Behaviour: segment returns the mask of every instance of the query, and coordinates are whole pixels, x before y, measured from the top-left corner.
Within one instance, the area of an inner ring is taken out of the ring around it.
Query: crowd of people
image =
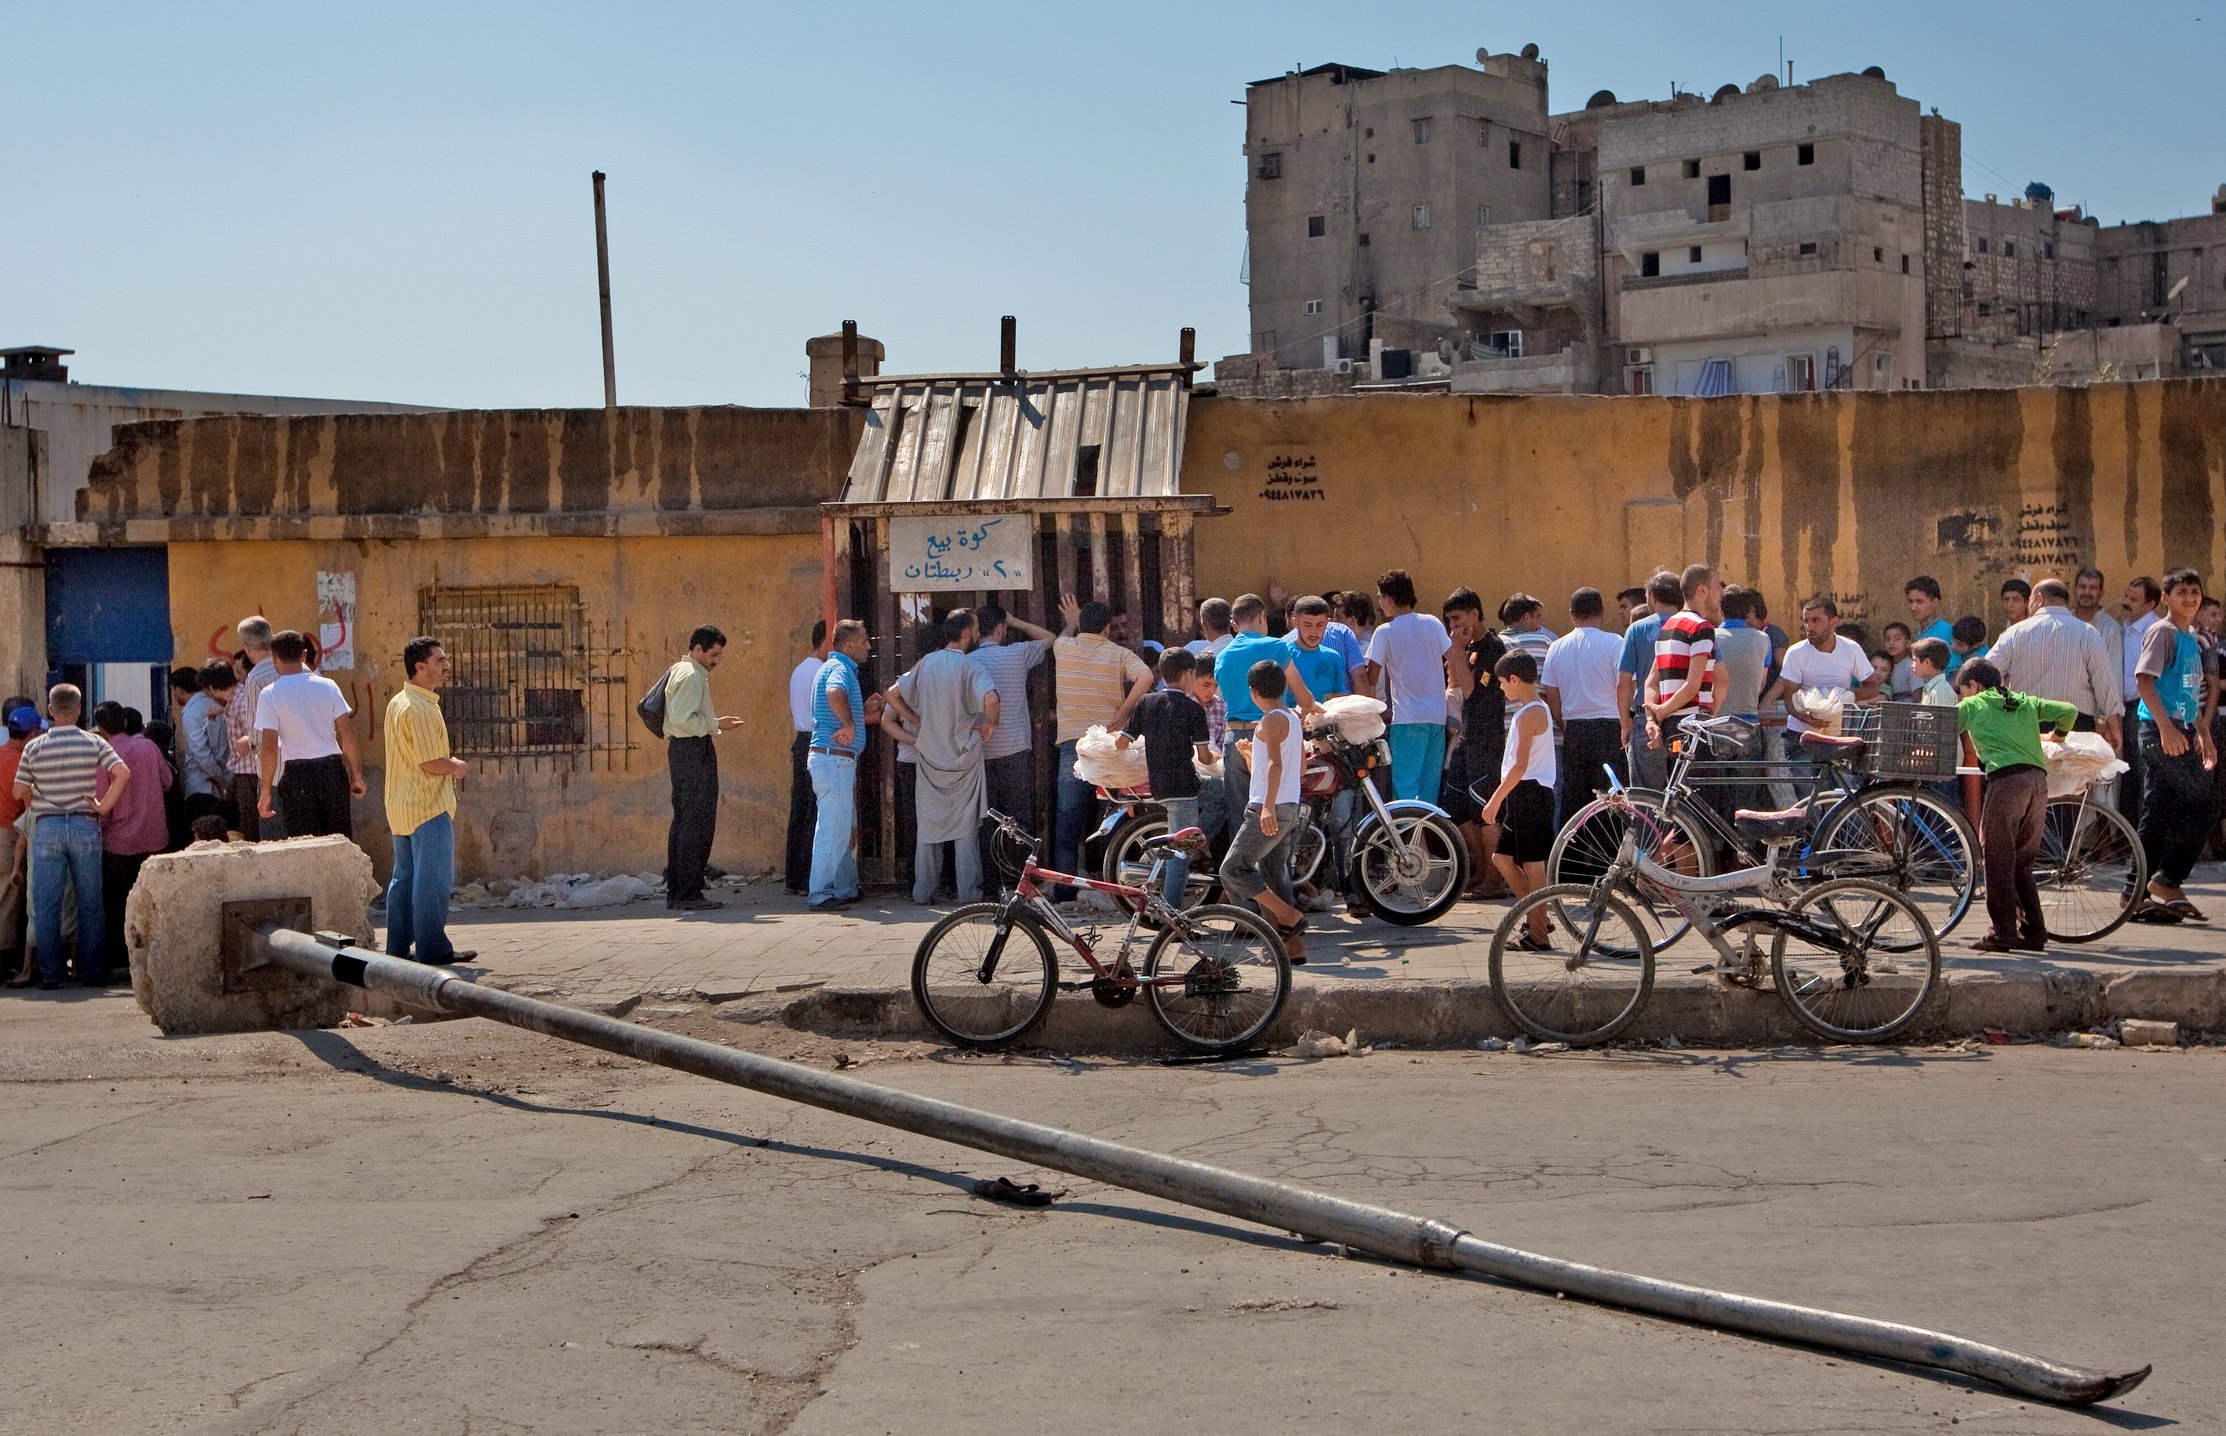
[[[327,835],[354,838],[352,804],[369,793],[350,703],[339,685],[316,671],[319,655],[309,637],[254,615],[236,625],[241,648],[231,658],[173,670],[169,679],[176,724],[153,721],[113,701],[87,706],[77,685],[56,683],[41,706],[26,695],[5,704],[8,740],[0,751],[0,963],[14,968],[10,986],[101,986],[130,976],[122,914],[148,857],[199,842],[254,842]],[[449,660],[437,638],[415,637],[400,653],[406,680],[384,711],[384,798],[395,862],[387,897],[386,952],[438,964],[469,960],[476,954],[456,951],[445,932],[455,866],[456,784],[469,767],[453,754],[437,691],[449,680]]]
[[[1326,891],[1294,886],[1289,865],[1305,720],[1332,696],[1361,693],[1388,705],[1386,797],[1430,800],[1457,819],[1470,849],[1474,897],[1518,896],[1541,883],[1557,829],[1607,786],[1607,772],[1642,787],[1662,787],[1679,729],[1697,717],[1731,713],[1752,722],[1745,758],[1771,760],[1772,780],[1709,790],[1723,807],[1789,807],[1801,797],[1798,692],[1954,707],[1984,777],[1978,819],[1986,867],[1990,950],[2037,949],[2045,940],[2032,878],[2047,790],[2041,728],[2100,732],[2129,763],[2115,799],[2137,825],[2152,874],[2140,921],[2203,921],[2183,887],[2222,812],[2219,604],[2191,569],[2131,581],[2112,615],[2101,571],[2003,582],[1998,619],[1944,614],[1939,582],[1920,574],[1903,586],[1907,613],[1874,629],[1846,619],[1829,593],[1800,602],[1798,638],[1774,622],[1764,594],[1696,564],[1617,591],[1577,588],[1557,633],[1542,599],[1519,591],[1493,606],[1464,586],[1428,613],[1406,571],[1383,572],[1372,589],[1205,599],[1192,632],[1148,642],[1105,603],[1062,597],[1056,634],[991,605],[931,617],[922,660],[877,693],[860,679],[872,640],[859,620],[818,627],[789,684],[794,733],[785,886],[821,910],[859,901],[855,839],[859,759],[875,727],[895,740],[895,797],[915,902],[938,898],[948,846],[956,899],[975,901],[995,879],[980,821],[988,808],[1023,816],[1037,812],[1029,674],[1053,664],[1055,784],[1049,866],[1076,874],[1101,799],[1075,770],[1076,744],[1093,728],[1144,742],[1153,799],[1166,807],[1171,830],[1196,826],[1224,847],[1222,885],[1272,918],[1300,961],[1306,911],[1366,910],[1342,851],[1331,850]],[[684,764],[675,759],[675,836],[682,832]],[[701,894],[676,890],[675,907],[696,906]]]

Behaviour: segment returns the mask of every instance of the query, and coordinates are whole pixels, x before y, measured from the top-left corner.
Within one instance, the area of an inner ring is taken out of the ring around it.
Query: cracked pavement
[[[775,1040],[823,1068],[842,1050],[865,1078],[1453,1221],[1493,1241],[1738,1291],[1942,1327],[2067,1361],[2158,1366],[2150,1382],[2104,1413],[2054,1411],[1956,1381],[1661,1322],[1477,1280],[1408,1271],[1157,1200],[476,1022],[179,1040],[156,1037],[126,998],[0,1012],[1,1309],[15,1362],[0,1390],[0,1432],[437,1433],[1111,1431],[1256,1430],[1300,1420],[1413,1431],[1757,1432],[2215,1430],[2226,1422],[2226,1382],[2213,1349],[2226,1304],[2211,1256],[2225,1211],[2226,1119],[2213,1099],[2226,1052],[2060,1051],[1514,1054],[1405,1053],[1180,1069],[1112,1060],[963,1057],[918,1044],[864,1046],[705,1021],[696,1035]],[[1000,1173],[1069,1191],[1051,1210],[1016,1210],[972,1198],[968,1183]]]

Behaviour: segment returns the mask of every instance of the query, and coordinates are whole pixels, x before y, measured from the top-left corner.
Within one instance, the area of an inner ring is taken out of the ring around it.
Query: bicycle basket
[[[1008,882],[1018,882],[1031,856],[1040,860],[1041,841],[1013,827],[995,823],[993,819],[984,818],[984,823],[992,825],[991,848],[993,859],[999,871]]]
[[[1843,736],[1863,738],[1865,746],[1859,770],[1874,777],[1916,781],[1933,781],[1955,778],[1961,754],[1957,709],[1951,707],[1902,703],[1883,703],[1867,706],[1849,705],[1843,709]]]

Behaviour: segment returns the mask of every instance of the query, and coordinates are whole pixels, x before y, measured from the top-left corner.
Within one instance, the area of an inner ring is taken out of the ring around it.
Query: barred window
[[[418,631],[440,640],[452,661],[451,681],[440,693],[456,753],[485,757],[516,757],[579,752],[591,748],[590,721],[591,693],[604,678],[592,672],[586,621],[576,588],[565,585],[428,588],[419,591]]]

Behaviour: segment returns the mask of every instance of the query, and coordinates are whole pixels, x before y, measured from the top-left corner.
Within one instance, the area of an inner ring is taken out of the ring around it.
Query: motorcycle
[[[1346,742],[1327,721],[1313,726],[1300,781],[1301,816],[1291,851],[1294,886],[1318,880],[1334,841],[1342,839],[1349,856],[1348,887],[1376,915],[1397,926],[1431,923],[1450,910],[1468,883],[1468,846],[1451,817],[1436,805],[1418,800],[1384,800],[1373,777],[1390,773],[1389,745],[1381,738],[1361,743]],[[1144,845],[1167,830],[1163,810],[1150,801],[1148,788],[1099,790],[1114,806],[1095,836],[1102,841],[1105,880],[1133,884],[1150,865]],[[1207,901],[1219,882],[1215,864],[1202,862],[1193,865],[1184,896],[1184,906]],[[1356,802],[1339,804],[1340,796],[1354,793]],[[1341,821],[1339,808],[1356,816]]]

